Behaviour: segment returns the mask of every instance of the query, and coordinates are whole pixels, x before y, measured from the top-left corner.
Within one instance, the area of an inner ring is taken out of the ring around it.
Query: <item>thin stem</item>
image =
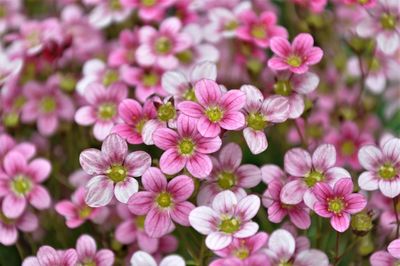
[[[396,206],[397,204],[397,197],[393,198],[393,207],[396,219],[396,239],[399,238],[400,223],[399,218],[399,217]]]
[[[338,264],[340,256],[339,255],[339,248],[340,236],[340,232],[337,231],[336,234],[336,239],[335,252],[334,265],[336,266]]]
[[[297,120],[294,120],[294,123],[299,136],[300,136],[303,148],[307,148],[308,145],[307,140],[305,136],[302,132]]]

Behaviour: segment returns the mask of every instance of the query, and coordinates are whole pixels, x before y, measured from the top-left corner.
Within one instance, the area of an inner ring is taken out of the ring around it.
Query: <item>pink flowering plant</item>
[[[400,0],[57,0],[0,0],[0,265],[15,266],[185,266],[336,266],[357,265],[392,266],[400,264]]]

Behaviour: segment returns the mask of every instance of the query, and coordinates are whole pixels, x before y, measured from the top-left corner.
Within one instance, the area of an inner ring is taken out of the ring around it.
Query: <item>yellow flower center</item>
[[[287,62],[290,66],[295,67],[299,67],[302,63],[302,59],[297,55],[291,55],[287,58]]]
[[[306,183],[308,187],[313,187],[316,183],[324,180],[325,178],[325,176],[321,173],[317,171],[311,171],[305,178],[305,183]]]
[[[252,36],[257,39],[265,39],[267,37],[267,33],[266,28],[262,25],[254,25],[251,29],[251,36]]]
[[[158,118],[162,121],[166,122],[176,117],[176,112],[175,108],[172,104],[171,102],[167,102],[159,107],[157,111]]]
[[[137,216],[135,219],[135,223],[137,227],[137,228],[142,229],[144,229],[144,225],[146,216]]]
[[[127,172],[126,168],[121,165],[112,165],[106,172],[107,176],[113,181],[115,182],[119,182],[123,181],[126,177],[127,176]]]
[[[232,218],[223,218],[219,226],[220,231],[230,234],[235,232],[239,230],[240,226],[240,222],[238,219],[232,217]]]
[[[390,180],[397,176],[397,172],[395,168],[394,168],[392,164],[391,164],[388,163],[383,165],[379,168],[378,173],[381,178],[386,180]]]
[[[337,214],[341,213],[345,207],[345,205],[344,201],[342,197],[336,197],[332,199],[328,199],[328,209],[329,211],[334,213]]]
[[[348,141],[343,142],[341,146],[341,150],[342,154],[347,155],[345,156],[349,156],[353,154],[356,148],[355,144],[350,140],[346,140]]]
[[[170,40],[168,38],[164,37],[161,37],[157,39],[155,43],[155,49],[158,53],[162,54],[166,54],[166,53],[170,52],[171,48],[172,48],[172,44]]]
[[[28,194],[31,190],[32,188],[32,184],[30,180],[26,176],[22,175],[18,175],[12,180],[11,185],[11,187],[14,192],[19,195],[24,196]]]
[[[186,90],[183,96],[184,99],[190,101],[196,101],[196,98],[195,93],[193,88],[190,88]]]
[[[182,52],[176,54],[176,56],[180,62],[185,63],[183,64],[187,64],[193,61],[193,57],[194,57],[193,53],[189,50],[186,50]]]
[[[255,130],[262,130],[266,127],[267,123],[264,116],[260,113],[250,113],[246,118],[248,126]]]
[[[191,139],[184,139],[180,141],[178,145],[179,152],[183,155],[190,155],[194,152],[195,148],[195,145]]]
[[[54,98],[50,96],[44,96],[40,103],[42,112],[45,113],[49,113],[53,112],[56,108],[56,102]]]
[[[292,91],[292,87],[289,81],[285,80],[278,80],[274,85],[274,89],[275,93],[276,93],[283,96],[288,96],[290,95]]]
[[[117,112],[116,105],[113,103],[103,103],[105,104],[101,104],[98,109],[98,114],[101,119],[105,120],[109,120],[113,118],[116,114]]]
[[[167,192],[163,192],[159,194],[156,200],[157,204],[162,208],[167,208],[171,206],[172,204],[172,200],[171,195]]]
[[[109,70],[104,74],[103,81],[103,85],[107,87],[119,80],[119,75],[117,71],[115,70]]]
[[[396,27],[396,17],[393,15],[389,13],[383,13],[380,19],[380,22],[383,29],[390,30],[394,30]]]
[[[141,0],[141,4],[146,7],[150,7],[155,5],[157,1],[158,0]]]
[[[159,76],[155,73],[153,72],[149,72],[151,73],[144,74],[142,78],[142,82],[145,87],[152,87],[158,84],[159,80]]]
[[[222,172],[218,177],[218,182],[217,180],[219,187],[221,187],[223,189],[229,189],[233,187],[235,185],[236,181],[236,177],[233,173],[227,172]]]
[[[246,247],[242,247],[234,251],[234,256],[242,260],[248,258],[249,256],[249,251]]]
[[[91,214],[92,212],[92,208],[90,208],[90,207],[86,205],[82,207],[79,211],[79,217],[82,219],[88,218]]]
[[[220,108],[216,106],[217,107],[210,107],[205,110],[205,113],[208,118],[210,121],[215,123],[220,121],[223,117],[223,112]]]

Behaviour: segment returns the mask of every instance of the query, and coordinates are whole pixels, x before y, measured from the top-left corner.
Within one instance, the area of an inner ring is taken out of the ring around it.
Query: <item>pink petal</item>
[[[288,117],[292,119],[296,119],[300,117],[303,114],[305,106],[304,105],[304,101],[302,96],[298,94],[291,94],[293,95],[289,96],[289,106],[290,106],[289,110]]]
[[[345,197],[345,201],[347,205],[345,210],[351,214],[353,214],[361,211],[366,207],[367,203],[367,202],[365,198],[362,194],[358,194],[354,193],[355,194],[351,194]]]
[[[311,220],[310,216],[306,210],[301,208],[295,208],[293,209],[288,211],[288,214],[292,223],[297,227],[300,229],[305,230],[309,228],[311,224]]]
[[[46,136],[52,135],[56,130],[58,126],[58,118],[54,115],[56,114],[52,114],[52,115],[44,117],[44,116],[38,118],[37,125],[40,133]]]
[[[149,46],[143,44],[139,46],[135,53],[135,57],[138,63],[143,66],[150,66],[156,62],[156,57]]]
[[[164,191],[167,187],[167,180],[163,173],[157,168],[155,167],[151,167],[143,174],[142,178],[142,182],[145,189],[156,193]]]
[[[196,81],[195,88],[195,92],[196,98],[202,106],[209,106],[210,104],[214,104],[219,102],[222,95],[221,90],[219,86],[215,81],[206,79],[204,79],[197,82]]]
[[[14,151],[10,151],[4,158],[3,165],[5,172],[10,176],[14,176],[14,175],[24,171],[27,167],[27,164],[26,159],[23,155],[18,152]]]
[[[285,185],[283,187],[280,194],[280,199],[283,203],[293,205],[297,204],[303,201],[303,197],[305,192],[308,188],[307,186],[302,179],[296,179],[292,181],[291,181]]]
[[[143,151],[134,151],[136,152],[129,153],[126,157],[124,162],[124,166],[127,170],[129,175],[136,177],[138,177],[142,175],[151,165],[151,158],[149,154]]]
[[[212,138],[217,136],[220,134],[221,128],[220,130],[220,126],[218,123],[214,123],[210,121],[207,117],[203,116],[202,116],[197,123],[197,128],[201,135],[208,138]]]
[[[147,145],[153,145],[154,143],[154,132],[155,132],[160,128],[166,127],[165,126],[165,124],[157,119],[154,119],[147,121],[143,127],[142,132],[142,136],[143,142]]]
[[[130,260],[130,265],[133,266],[155,266],[159,265],[157,263],[151,255],[143,251],[136,251]]]
[[[150,43],[155,36],[157,36],[158,33],[157,32],[153,27],[149,26],[144,26],[140,28],[139,33],[139,39],[141,43]],[[128,2],[127,0],[126,2]]]
[[[167,186],[167,191],[170,192],[175,202],[180,202],[188,199],[192,194],[194,190],[194,184],[193,179],[185,175],[181,175],[176,177],[175,177],[171,180],[169,182]]]
[[[38,158],[30,162],[28,167],[31,178],[36,182],[40,183],[47,179],[51,171],[51,165],[49,161],[47,160]]]
[[[299,177],[303,177],[305,176],[310,172],[312,164],[311,157],[309,153],[305,150],[300,148],[293,148],[286,153],[284,157],[284,165],[285,171],[291,175]]]
[[[361,148],[358,153],[358,158],[361,165],[367,170],[371,171],[375,171],[379,165],[383,158],[383,154],[382,153],[376,146],[372,145],[366,145]]]
[[[97,121],[94,126],[93,129],[93,133],[96,139],[100,141],[103,141],[111,132],[114,125],[114,123],[112,122],[103,122]]]
[[[76,249],[78,256],[79,260],[82,261],[85,259],[94,257],[96,253],[97,247],[95,240],[90,236],[88,235],[83,235],[78,238],[76,245]]]
[[[220,105],[226,110],[233,111],[238,111],[243,108],[246,102],[246,94],[243,92],[239,90],[230,90],[222,96]]]
[[[239,167],[242,159],[242,151],[239,145],[235,143],[230,143],[226,145],[225,145],[221,151],[219,155],[220,162],[223,168],[226,169],[235,169]]]
[[[332,213],[328,211],[328,207],[326,203],[324,202],[316,202],[314,205],[313,209],[318,215],[322,217],[329,218],[333,216],[333,214]]]
[[[205,206],[201,206],[192,210],[189,215],[189,221],[191,226],[200,233],[204,235],[210,234],[212,232],[216,229],[215,221],[218,221],[219,218],[217,213],[212,209],[209,207]]]
[[[287,39],[280,37],[275,37],[270,40],[270,47],[272,51],[276,54],[281,57],[287,57],[291,51],[291,46]]]
[[[379,180],[376,175],[377,174],[367,171],[365,172],[364,172],[359,176],[358,183],[361,189],[369,191],[377,190],[379,187]]]
[[[388,248],[387,248],[390,254],[394,257],[398,259],[400,259],[400,239],[397,239],[393,241],[388,245]]]
[[[18,231],[15,227],[15,226],[10,225],[6,225],[2,223],[0,223],[0,243],[2,243],[4,245],[12,245],[16,243],[18,236]]]
[[[239,89],[242,91],[246,94],[246,102],[245,109],[249,112],[255,112],[259,110],[264,99],[264,97],[259,89],[251,85],[244,85]]]
[[[175,148],[177,144],[178,136],[176,132],[168,128],[161,128],[156,130],[153,134],[153,139],[156,146],[164,150],[169,150],[167,149]]]
[[[334,146],[330,144],[325,144],[318,146],[318,147],[314,152],[312,158],[313,165],[316,171],[323,172],[330,168],[334,166],[336,161],[336,151],[335,146]]]
[[[284,97],[275,95],[269,97],[265,99],[262,105],[262,112],[266,117],[268,122],[279,123],[286,121],[288,117],[289,113],[289,109],[290,107],[288,99]]]
[[[232,241],[232,236],[219,232],[213,232],[207,236],[205,242],[207,247],[212,250],[219,250],[228,246]]]
[[[307,51],[312,47],[313,47],[314,42],[313,38],[310,34],[306,33],[299,33],[293,41],[292,46],[294,51],[299,54],[305,54],[303,53]]]
[[[104,249],[100,249],[96,254],[94,258],[97,264],[97,266],[112,266],[114,263],[115,258],[114,253],[110,250]]]
[[[173,35],[178,33],[181,28],[182,25],[180,20],[174,16],[163,21],[160,26],[160,31],[164,33],[167,33]]]
[[[170,214],[173,221],[180,224],[184,226],[190,226],[190,224],[188,219],[190,212],[196,207],[190,202],[187,201],[183,202],[175,203],[175,204],[174,208]]]
[[[128,178],[124,181],[119,182],[115,185],[114,192],[115,196],[118,201],[123,203],[127,203],[130,197],[139,190],[139,185],[137,181],[133,178]]]
[[[287,261],[291,258],[294,253],[295,249],[295,240],[291,234],[287,231],[283,229],[278,229],[273,232],[270,236],[269,240],[268,241],[268,249],[272,251],[275,255],[276,253],[282,261]]]
[[[261,179],[261,172],[260,170],[257,166],[253,165],[247,164],[239,167],[236,171],[237,181],[237,185],[244,188],[251,188],[256,186],[260,183]]]
[[[324,202],[330,197],[334,195],[335,195],[332,188],[327,184],[322,182],[317,182],[319,183],[316,183],[312,191],[319,201]]]
[[[318,47],[313,47],[307,52],[306,57],[307,57],[306,62],[307,64],[312,65],[317,63],[320,62],[324,54],[322,49]]]
[[[106,155],[109,163],[121,164],[125,159],[127,155],[128,151],[128,146],[125,140],[118,135],[116,134],[110,134],[104,141],[101,148],[102,153]]]
[[[125,99],[119,104],[118,109],[118,113],[121,118],[127,123],[131,122],[135,122],[139,120],[142,114],[142,106],[136,100],[130,99]]]
[[[26,199],[23,197],[17,196],[13,194],[8,194],[4,199],[2,203],[2,211],[6,217],[12,218],[16,218],[22,214],[26,207]]]
[[[339,180],[338,180],[335,185],[333,190],[335,195],[341,196],[345,196],[351,194],[353,191],[353,183],[351,179],[352,178],[343,178]]]
[[[207,154],[215,152],[219,150],[221,146],[222,142],[220,138],[217,136],[218,137],[210,138],[205,138],[203,137],[197,140],[196,143],[196,151],[198,151],[200,153]]]
[[[268,67],[274,70],[285,70],[289,68],[289,66],[286,61],[282,58],[278,57],[272,57],[272,58],[268,60]]]
[[[36,208],[40,210],[50,208],[51,198],[48,191],[43,187],[38,185],[33,188],[29,195],[29,202]]]
[[[293,264],[296,265],[318,266],[329,266],[329,260],[326,254],[321,251],[313,249],[309,250],[305,250],[299,253],[296,257]]]
[[[236,111],[230,111],[226,113],[225,113],[222,119],[219,123],[222,128],[229,130],[237,130],[241,128],[245,125],[245,118],[242,112]]]
[[[195,66],[190,74],[190,79],[192,83],[194,83],[202,79],[205,79],[216,80],[217,74],[217,69],[216,64],[209,61],[205,61],[200,63]]]
[[[153,205],[155,196],[154,193],[145,191],[141,191],[132,195],[128,201],[128,207],[131,212],[137,215],[144,215],[148,213]]]
[[[96,120],[96,114],[94,109],[90,106],[84,106],[77,110],[75,116],[75,121],[80,125],[86,126],[94,124]]]
[[[174,149],[169,149],[163,153],[160,159],[160,167],[163,172],[167,174],[171,175],[175,174],[179,172],[185,167],[186,161],[187,159],[182,156]]]
[[[379,188],[383,195],[387,196],[385,197],[393,198],[399,195],[400,193],[400,181],[399,179],[391,180],[385,180],[381,179],[380,181],[379,179]]]
[[[229,214],[233,215],[234,207],[238,204],[237,199],[234,193],[228,190],[225,190],[225,191],[218,193],[215,197],[212,203],[212,209],[216,211],[221,214]]]
[[[184,101],[178,104],[178,109],[184,114],[191,117],[198,118],[204,115],[204,110],[202,106],[195,102],[189,101]]]
[[[242,224],[240,229],[236,232],[235,232],[233,236],[236,238],[245,238],[250,237],[256,234],[259,228],[259,225],[255,222],[244,222],[246,223]]]
[[[87,149],[82,152],[81,153],[79,159],[80,164],[84,171],[90,175],[99,174],[101,174],[105,172],[108,166],[108,164],[103,155],[99,150],[91,148],[92,149]]]
[[[350,215],[345,213],[340,216],[336,215],[332,216],[330,222],[332,226],[335,230],[339,232],[343,232],[347,230],[349,228],[350,224]]]
[[[115,238],[120,242],[123,244],[129,244],[133,243],[136,239],[136,235],[137,229],[135,223],[129,220],[120,224],[116,229],[115,234]]]
[[[31,232],[35,231],[38,227],[39,223],[38,219],[35,214],[34,214],[30,212],[25,212],[22,216],[18,218],[17,225],[18,229],[19,229],[24,232]]]
[[[259,154],[267,149],[268,145],[267,139],[264,131],[256,130],[253,129],[249,127],[248,127],[243,130],[243,134],[247,144],[250,150],[253,154]]]
[[[391,266],[395,263],[395,259],[392,256],[392,255],[385,251],[376,251],[378,252],[374,252],[370,258],[370,262],[372,266]]]
[[[197,153],[188,159],[187,164],[186,162],[186,167],[190,174],[191,174],[196,177],[200,178],[204,178],[208,176],[211,172],[212,168],[212,164],[211,159],[207,155],[199,153]]]
[[[162,211],[156,208],[152,208],[148,213],[145,219],[145,223],[144,227],[146,232],[149,236],[154,238],[156,237],[160,237],[168,233],[168,231],[170,227],[172,222],[169,213],[165,211]]]
[[[177,128],[178,132],[181,137],[189,137],[191,138],[197,132],[196,127],[197,122],[198,120],[194,118],[182,114],[178,116],[177,123]]]
[[[309,72],[302,74],[293,76],[291,82],[292,82],[294,87],[293,89],[297,92],[302,94],[306,94],[310,93],[316,89],[319,83],[319,76],[313,73]]]
[[[387,159],[397,163],[400,162],[400,139],[396,138],[392,138],[394,139],[391,139],[386,142],[385,143],[382,148],[382,152],[385,157]]]
[[[262,179],[264,183],[268,184],[274,180],[281,180],[285,175],[285,174],[281,168],[275,165],[271,164],[267,164],[261,167],[261,169]]]
[[[278,223],[282,222],[282,221],[287,214],[287,211],[282,208],[278,202],[273,202],[268,208],[268,220],[269,220],[274,223]]]
[[[252,219],[257,213],[260,207],[260,199],[258,196],[254,195],[250,195],[245,197],[239,201],[236,207],[236,214],[240,217],[242,221],[247,221]]]
[[[91,207],[98,207],[107,205],[111,200],[112,199],[114,194],[113,189],[113,182],[105,176],[96,176],[91,179],[90,180],[86,186],[87,191],[86,194],[85,200],[86,204],[90,206]]]

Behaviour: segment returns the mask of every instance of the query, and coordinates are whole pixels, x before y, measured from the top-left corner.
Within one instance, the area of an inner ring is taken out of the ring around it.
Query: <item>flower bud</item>
[[[371,216],[367,213],[365,212],[361,212],[352,216],[351,225],[351,227],[353,231],[353,233],[359,236],[363,236],[367,234],[372,228],[373,227],[372,220]]]

